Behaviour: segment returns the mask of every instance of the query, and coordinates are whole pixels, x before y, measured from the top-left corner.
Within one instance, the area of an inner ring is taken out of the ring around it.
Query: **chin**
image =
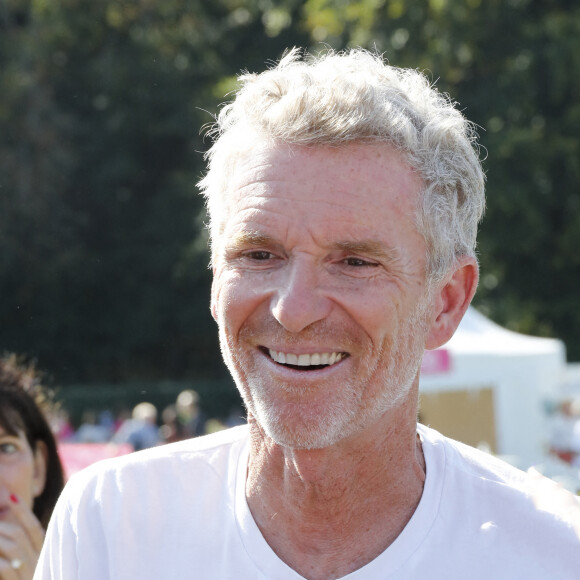
[[[319,449],[331,446],[339,442],[350,430],[348,425],[352,423],[353,413],[343,409],[332,409],[327,405],[325,409],[319,410],[313,405],[292,405],[292,409],[287,409],[255,399],[249,406],[250,411],[263,432],[276,444],[285,447],[297,449]]]
[[[246,400],[247,407],[265,434],[275,443],[284,447],[309,450],[327,448],[363,433],[381,421],[389,411],[406,403],[413,385],[413,380],[405,380],[398,388],[386,389],[378,396],[362,404],[356,398],[354,390],[345,389],[349,396],[344,395],[334,400],[326,398],[322,405],[312,404],[293,405],[289,406],[254,396],[251,400]]]
[[[280,446],[295,449],[310,450],[327,448],[339,443],[340,440],[344,438],[344,432],[336,433],[330,431],[316,426],[309,429],[304,429],[300,432],[296,432],[286,428],[282,428],[278,425],[271,426],[266,423],[261,425],[267,436]]]
[[[252,413],[266,435],[275,443],[284,447],[308,450],[328,448],[356,435],[384,414],[384,408],[390,405],[377,405],[370,411],[362,412],[337,403],[333,406],[328,402],[322,410],[309,406],[307,410],[294,409],[293,412],[279,410],[257,402]]]

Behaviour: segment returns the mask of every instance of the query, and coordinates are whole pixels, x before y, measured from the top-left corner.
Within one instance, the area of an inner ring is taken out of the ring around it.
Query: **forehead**
[[[224,226],[227,235],[236,234],[231,230],[276,227],[283,223],[288,227],[309,225],[320,234],[346,228],[351,238],[369,238],[369,233],[402,234],[401,228],[406,227],[409,231],[416,230],[416,213],[423,184],[420,178],[407,163],[401,153],[386,144],[351,144],[338,148],[315,146],[258,146],[252,147],[237,161],[225,199]]]
[[[404,194],[400,187],[412,188],[421,183],[419,176],[412,169],[405,159],[403,154],[388,144],[351,143],[339,147],[321,146],[295,146],[284,144],[273,145],[263,144],[257,141],[235,159],[230,192],[238,192],[257,182],[284,180],[308,183],[323,182],[348,185],[356,185],[361,189],[348,191],[350,195],[362,194],[377,183],[381,183],[386,192]]]

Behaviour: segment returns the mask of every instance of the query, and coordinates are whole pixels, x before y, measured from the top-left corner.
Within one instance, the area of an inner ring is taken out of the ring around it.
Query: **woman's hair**
[[[340,53],[330,50],[316,57],[308,55],[301,59],[299,50],[293,49],[287,53],[275,67],[260,74],[245,74],[239,78],[241,85],[234,101],[223,108],[209,132],[216,140],[207,154],[209,162],[208,174],[198,183],[208,205],[210,236],[214,244],[218,241],[227,215],[227,197],[237,161],[256,139],[271,145],[340,146],[355,142],[386,143],[401,151],[410,165],[423,178],[424,190],[417,217],[417,227],[426,240],[428,273],[431,282],[442,278],[460,255],[475,256],[477,227],[484,210],[484,176],[479,158],[474,126],[464,118],[447,96],[437,91],[421,72],[387,65],[381,56],[358,48]]]
[[[46,445],[47,452],[46,481],[44,489],[34,501],[33,512],[45,529],[64,484],[64,477],[62,465],[58,455],[56,441],[44,413],[48,411],[52,404],[51,393],[42,385],[33,364],[22,364],[14,354],[6,354],[0,357],[0,425],[9,435],[16,435],[20,432],[24,433],[32,450],[36,450],[39,440]]]

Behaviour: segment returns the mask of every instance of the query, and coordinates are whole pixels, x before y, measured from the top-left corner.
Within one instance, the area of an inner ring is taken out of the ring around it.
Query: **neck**
[[[305,577],[311,579],[339,577],[360,568],[383,552],[401,532],[413,514],[421,497],[425,475],[424,459],[416,431],[416,393],[409,402],[388,412],[376,423],[357,435],[330,448],[307,450],[279,446],[267,437],[255,421],[249,420],[252,439],[246,492],[249,506],[256,522],[266,540],[281,559]]]

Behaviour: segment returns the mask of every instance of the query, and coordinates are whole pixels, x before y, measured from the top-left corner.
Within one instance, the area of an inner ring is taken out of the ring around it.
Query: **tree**
[[[147,0],[92,2],[88,0],[13,0],[3,17],[3,32],[0,59],[7,64],[0,77],[0,134],[2,202],[3,261],[0,265],[1,316],[0,343],[3,348],[28,353],[53,372],[59,382],[224,376],[215,328],[208,309],[210,276],[203,226],[204,210],[194,184],[202,174],[204,142],[198,128],[211,121],[219,102],[242,66],[261,61],[263,53],[279,54],[294,6],[283,9],[257,3],[168,1],[161,4]]]

